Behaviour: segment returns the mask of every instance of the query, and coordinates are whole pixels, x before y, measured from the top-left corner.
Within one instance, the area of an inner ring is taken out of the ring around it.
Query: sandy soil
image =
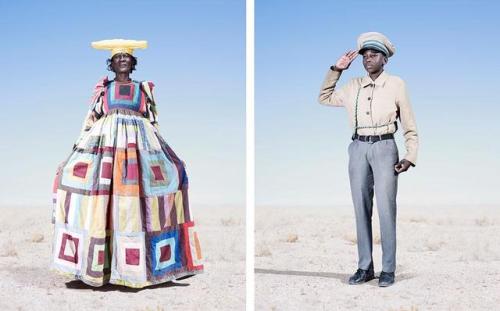
[[[48,270],[52,238],[52,226],[50,222],[50,208],[8,208],[0,207],[0,310],[164,310],[243,310],[245,303],[245,253],[244,208],[199,208],[193,207],[205,261],[205,273],[183,280],[138,290],[112,285],[94,288],[77,281],[69,281],[64,277]]]
[[[500,207],[481,208],[451,207],[422,208],[398,206],[398,240],[396,282],[392,287],[378,288],[377,279],[361,285],[347,285],[347,279],[357,269],[357,254],[354,213],[351,207],[311,208],[289,207],[268,207],[256,208],[256,310],[462,310],[498,310],[500,303]],[[376,276],[381,271],[381,254],[378,215],[374,213],[374,256]]]

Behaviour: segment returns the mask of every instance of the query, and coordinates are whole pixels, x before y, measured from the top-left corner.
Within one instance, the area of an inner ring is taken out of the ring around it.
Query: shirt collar
[[[373,83],[374,84],[379,86],[383,86],[387,79],[388,75],[384,70],[376,79],[375,81],[372,80],[369,75],[366,76],[362,78],[361,85],[363,87],[365,87]]]

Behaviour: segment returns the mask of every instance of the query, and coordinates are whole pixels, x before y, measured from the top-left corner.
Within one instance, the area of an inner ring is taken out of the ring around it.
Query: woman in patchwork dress
[[[146,41],[114,39],[91,43],[94,48],[111,50],[111,58],[108,62],[110,70],[114,71],[116,76],[114,80],[103,79],[97,83],[81,134],[68,158],[59,166],[54,184],[54,235],[51,268],[80,280],[92,286],[101,286],[108,283],[140,288],[203,272],[200,247],[188,201],[188,181],[184,165],[161,136],[158,127],[153,91],[154,83],[131,80],[129,76],[138,61],[132,55],[135,48],[146,48]]]

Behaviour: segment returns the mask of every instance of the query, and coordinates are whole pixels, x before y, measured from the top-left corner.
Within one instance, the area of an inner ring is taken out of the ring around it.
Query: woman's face
[[[113,56],[111,60],[111,66],[116,74],[121,73],[130,73],[132,68],[132,57],[130,54],[124,53],[118,53]]]

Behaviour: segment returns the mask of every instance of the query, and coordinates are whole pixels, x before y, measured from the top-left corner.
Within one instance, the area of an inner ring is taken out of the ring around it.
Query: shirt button
[[[368,97],[368,100],[371,100],[371,97]]]
[[[369,115],[370,113],[371,112],[367,111],[366,114]]]

